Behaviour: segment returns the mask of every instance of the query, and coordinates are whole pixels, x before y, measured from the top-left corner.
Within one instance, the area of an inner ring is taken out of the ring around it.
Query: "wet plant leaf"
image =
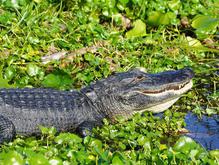
[[[55,139],[56,143],[60,144],[67,143],[81,143],[82,141],[82,140],[78,135],[66,133],[62,133],[58,135]]]
[[[163,13],[156,11],[154,11],[150,13],[147,20],[148,24],[152,26],[167,25],[169,25],[173,19],[174,20],[176,17],[176,15],[175,14],[171,12]]]
[[[129,38],[134,37],[138,37],[145,36],[146,34],[146,26],[144,22],[140,20],[136,20],[133,24],[134,28],[133,26],[133,29],[132,29],[126,33],[126,37]]]
[[[190,37],[186,37],[187,41],[188,41],[188,45],[192,47],[202,47],[202,45],[200,41],[194,38]]]
[[[214,18],[209,16],[199,15],[195,17],[192,22],[192,27],[203,31],[205,33],[212,32],[210,31],[216,30],[216,28],[219,24],[219,18]]]
[[[6,12],[0,15],[0,23],[5,25],[9,24],[12,18],[12,14],[10,12]]]
[[[123,161],[122,160],[122,156],[120,154],[116,153],[113,155],[112,162],[112,164],[115,165],[124,165]]]
[[[31,156],[29,160],[30,165],[31,164],[44,165],[49,165],[49,161],[48,160],[44,155],[40,154],[35,154]]]
[[[10,151],[7,153],[1,153],[0,156],[1,156],[0,160],[3,160],[1,161],[0,161],[2,164],[13,165],[23,165],[24,163],[24,161],[22,157],[18,152],[14,151]]]
[[[31,63],[27,65],[27,73],[31,76],[35,76],[39,74],[40,73],[40,69],[37,65],[33,64],[31,64]]]
[[[199,144],[196,143],[192,138],[185,136],[181,137],[180,138],[176,143],[174,146],[174,150],[179,151],[185,153],[190,153],[190,151],[194,149],[198,149],[200,148]]]
[[[208,36],[208,34],[212,34],[215,33],[219,24],[219,18],[215,18],[208,16],[203,15],[199,15],[195,17],[192,22],[192,27],[196,29],[196,34],[197,34],[199,38],[207,38]]]
[[[209,153],[212,158],[216,158],[219,162],[219,150],[213,150],[209,152]]]
[[[12,84],[12,85],[9,84],[9,80],[8,79],[4,79],[2,76],[2,66],[0,66],[0,87],[3,88],[12,88],[16,86]],[[7,78],[12,78],[14,75],[14,70],[12,69],[8,69],[10,70],[6,72],[9,72],[6,74],[6,78],[9,77]]]
[[[9,80],[10,81],[16,74],[16,69],[14,67],[10,66],[5,69],[5,74],[4,75],[5,79]]]
[[[71,85],[73,81],[71,77],[66,73],[61,71],[59,71],[49,74],[46,76],[45,77],[42,83],[44,87],[58,88],[61,89],[69,88]]]

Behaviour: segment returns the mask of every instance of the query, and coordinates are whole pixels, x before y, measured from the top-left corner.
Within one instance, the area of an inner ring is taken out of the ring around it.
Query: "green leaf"
[[[126,4],[130,1],[128,0],[119,0],[119,2],[123,4]]]
[[[125,8],[125,4],[119,3],[118,2],[116,6],[119,10],[123,11]]]
[[[36,154],[32,155],[29,159],[29,164],[36,165],[49,165],[49,161],[48,160],[44,155],[40,154]]]
[[[63,163],[61,159],[57,158],[53,158],[49,160],[50,165],[63,165]]]
[[[49,128],[41,126],[39,126],[40,129],[43,135],[44,134],[50,136],[54,136],[55,135],[57,131],[55,127],[51,127]]]
[[[44,87],[45,85],[45,87],[58,88],[60,86],[61,82],[61,80],[59,76],[57,75],[52,74],[48,74],[44,79],[42,83]]]
[[[147,151],[151,151],[150,140],[150,139],[144,136],[141,135],[139,136],[137,141],[139,145],[144,147]]]
[[[3,25],[9,24],[12,18],[12,13],[8,12],[6,12],[0,15],[0,24],[5,24]]]
[[[81,143],[82,141],[82,137],[81,139],[78,135],[74,134],[66,133],[61,133],[55,138],[55,142],[59,144],[68,143]]]
[[[24,161],[22,157],[18,152],[14,151],[10,151],[7,153],[5,153],[1,155],[1,159],[4,160],[0,163],[10,165],[16,165],[14,164],[19,165],[23,165],[24,163]]]
[[[38,44],[40,41],[38,38],[34,37],[29,37],[28,39],[30,43],[34,44]]]
[[[176,142],[174,146],[174,150],[185,153],[191,153],[189,152],[193,149],[201,148],[200,147],[193,139],[189,137],[183,136],[184,137],[180,137],[178,141]]]
[[[148,24],[149,24],[153,26],[166,25],[168,25],[172,23],[173,22],[175,22],[172,20],[176,19],[176,14],[172,12],[163,13],[156,11],[154,11],[148,14],[148,20],[147,18]]]
[[[55,71],[54,73],[48,74],[48,75],[44,77],[44,79],[42,83],[44,87],[49,87],[53,88],[64,89],[71,86],[71,85],[73,81],[71,77],[66,73],[62,71]]]
[[[187,42],[188,40],[188,45],[192,47],[202,47],[202,45],[200,41],[191,37],[187,36],[189,37],[186,37]]]
[[[3,79],[2,74],[2,67],[3,67],[1,64],[0,69],[0,87],[3,88],[11,88],[15,87],[15,85],[11,85],[9,84],[9,80],[5,79]]]
[[[219,150],[213,150],[209,152],[210,156],[213,158],[218,159],[219,162]]]
[[[192,27],[196,29],[201,29],[202,31],[207,33],[208,32],[213,31],[211,30],[216,30],[216,26],[217,27],[219,23],[219,19],[217,18],[210,17],[210,16],[199,15],[195,17],[192,22]]]
[[[122,156],[116,152],[113,156],[112,161],[112,165],[124,165],[123,161],[122,160]]]
[[[216,109],[207,108],[206,111],[206,112],[208,115],[217,114],[218,113]]]
[[[133,22],[134,28],[130,30],[126,33],[126,37],[129,38],[134,37],[138,37],[145,36],[146,34],[146,24],[144,22],[139,19],[140,20],[136,20],[134,23]]]
[[[12,66],[10,66],[6,68],[4,76],[5,78],[6,79],[10,81],[16,74],[16,69]]]
[[[181,5],[181,1],[179,0],[171,0],[173,1],[169,1],[168,4],[169,8],[174,11],[177,12],[177,11],[180,7]]]
[[[199,15],[195,17],[192,22],[192,27],[196,29],[196,31],[195,32],[198,38],[203,39],[208,37],[208,34],[214,34],[216,31],[219,24],[219,18],[214,18],[209,16]]]
[[[90,145],[90,146],[98,149],[99,150],[103,149],[102,148],[102,142],[100,140],[96,139],[92,139]]]
[[[38,75],[40,71],[40,67],[36,66],[38,65],[32,64],[31,63],[27,65],[27,71],[28,75],[33,76],[34,76]]]

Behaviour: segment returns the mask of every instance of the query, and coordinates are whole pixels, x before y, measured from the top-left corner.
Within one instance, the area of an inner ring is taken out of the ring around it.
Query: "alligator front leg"
[[[93,121],[86,121],[84,122],[78,126],[77,130],[76,128],[76,132],[77,132],[83,137],[85,137],[91,135],[92,131],[92,129],[98,125],[97,122]]]
[[[16,134],[15,127],[13,123],[7,118],[1,115],[0,116],[0,144],[4,143],[2,142],[7,142],[12,141]]]

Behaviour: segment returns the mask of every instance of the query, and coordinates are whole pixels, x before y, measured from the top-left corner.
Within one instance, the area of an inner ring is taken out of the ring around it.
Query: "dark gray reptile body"
[[[59,132],[64,131],[78,131],[81,135],[86,135],[86,130],[90,130],[95,126],[101,124],[103,118],[107,118],[113,121],[117,115],[121,115],[127,118],[131,117],[136,112],[141,112],[147,109],[156,113],[159,109],[158,105],[180,97],[180,95],[190,89],[191,85],[187,87],[193,76],[193,72],[187,68],[182,70],[166,72],[155,74],[148,74],[137,69],[126,72],[113,75],[108,78],[96,82],[87,87],[84,88],[80,91],[62,91],[40,88],[34,88],[30,89],[26,88],[22,89],[0,89],[0,143],[6,141],[10,141],[14,138],[16,134],[27,136],[40,134],[39,126],[51,127],[55,127]],[[168,108],[170,106],[165,106],[161,106],[162,111]],[[150,107],[156,107],[155,111]],[[172,105],[175,101],[168,104]],[[157,95],[158,93],[162,93],[162,95]]]
[[[87,97],[81,93],[76,91],[61,91],[49,89],[37,88],[29,89],[28,87],[23,89],[0,89],[0,120],[3,120],[4,117],[13,123],[15,130],[16,134],[27,136],[40,134],[39,125],[50,127],[54,126],[58,131],[75,131],[77,127],[85,121],[94,121],[98,119],[98,118],[97,113]],[[2,127],[0,124],[0,133]],[[1,133],[0,135],[0,143],[1,141]]]

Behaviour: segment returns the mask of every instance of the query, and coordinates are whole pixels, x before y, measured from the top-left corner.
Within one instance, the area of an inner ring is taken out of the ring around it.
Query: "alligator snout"
[[[192,69],[188,67],[185,68],[181,70],[181,74],[182,74],[186,77],[190,79],[192,79],[194,76],[195,75]]]

